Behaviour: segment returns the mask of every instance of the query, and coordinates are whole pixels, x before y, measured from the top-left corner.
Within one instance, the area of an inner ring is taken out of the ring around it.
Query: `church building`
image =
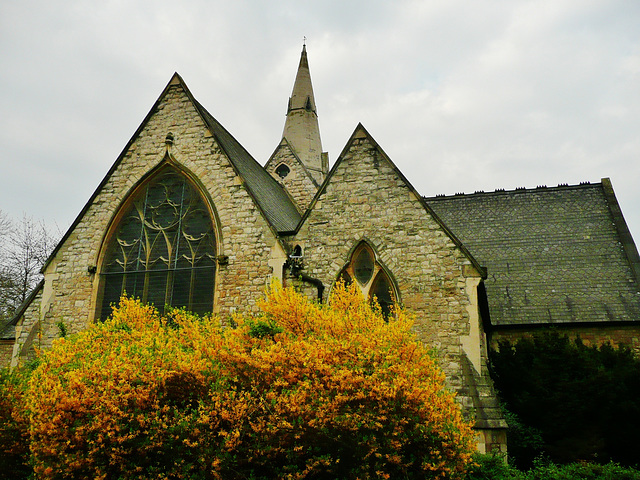
[[[267,286],[274,277],[323,303],[339,278],[358,285],[366,297],[376,297],[386,313],[396,301],[415,316],[415,331],[423,342],[433,348],[467,416],[475,420],[479,451],[506,450],[506,424],[500,412],[487,367],[487,333],[508,335],[532,325],[584,323],[584,327],[614,323],[637,342],[640,305],[640,264],[633,240],[619,243],[622,216],[610,213],[617,204],[608,180],[604,184],[423,198],[360,123],[330,170],[322,145],[307,56],[303,46],[281,140],[263,167],[194,97],[181,77],[175,74],[43,267],[44,279],[14,317],[15,335],[11,363],[17,366],[36,346],[46,348],[59,335],[58,322],[63,322],[71,334],[109,316],[110,306],[125,291],[161,308],[167,305],[183,307],[198,313],[214,312],[223,322],[236,310],[254,311]],[[588,226],[578,218],[565,231],[549,227],[549,221],[566,221],[588,195],[592,201],[581,210],[598,209]],[[535,193],[544,209],[540,218],[527,214],[527,202]],[[566,275],[555,272],[553,262],[562,257]],[[586,283],[581,291],[571,289],[576,280]],[[589,246],[598,243],[598,256],[594,260]],[[581,240],[574,244],[568,236],[577,232]],[[548,212],[559,211],[557,220]]]

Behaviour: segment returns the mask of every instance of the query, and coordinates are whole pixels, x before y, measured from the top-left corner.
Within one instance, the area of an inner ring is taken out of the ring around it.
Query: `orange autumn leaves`
[[[125,297],[110,319],[70,338],[58,341],[31,377],[27,406],[31,414],[31,455],[37,478],[291,478],[455,478],[463,473],[473,450],[471,426],[463,421],[454,397],[444,389],[444,376],[411,331],[411,323],[401,311],[387,324],[378,308],[372,308],[354,287],[335,286],[329,305],[318,305],[292,290],[274,284],[261,304],[262,314],[254,317],[233,317],[233,327],[220,328],[217,319],[201,319],[177,310],[161,318],[153,309]]]

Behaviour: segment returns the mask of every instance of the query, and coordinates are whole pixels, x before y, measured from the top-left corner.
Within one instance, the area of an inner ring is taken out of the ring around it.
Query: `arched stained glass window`
[[[187,179],[184,175],[170,168],[165,168],[134,194],[119,222],[110,237],[101,270],[101,286],[102,294],[100,318],[104,319],[111,313],[110,305],[117,302],[122,293],[141,298],[145,302],[154,304],[162,312],[165,305],[183,307],[200,314],[213,311],[216,245],[212,218],[202,196]]]
[[[380,306],[383,314],[386,318],[390,315],[392,307],[395,302],[394,298],[392,285],[387,275],[383,270],[379,270],[372,284],[369,292],[369,296],[371,300],[375,299]]]
[[[387,317],[391,314],[392,306],[396,301],[396,296],[392,281],[389,276],[382,267],[376,260],[375,255],[372,249],[366,242],[362,242],[354,251],[349,262],[342,270],[338,278],[339,281],[343,281],[347,285],[353,283],[353,278],[357,279],[357,284],[362,291],[363,295],[372,301],[376,300],[380,306],[385,317]]]
[[[354,254],[353,266],[353,270],[356,278],[361,285],[366,285],[372,277],[374,269],[374,261],[372,253],[366,244],[362,244]]]

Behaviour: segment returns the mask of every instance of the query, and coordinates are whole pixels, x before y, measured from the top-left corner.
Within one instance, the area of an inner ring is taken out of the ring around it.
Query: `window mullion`
[[[149,191],[149,186],[147,185],[145,189],[145,196],[143,204],[138,251],[136,262],[136,267],[134,273],[134,290],[137,290],[139,278],[140,267],[144,240],[146,236],[145,232],[146,224],[146,215]],[[146,302],[148,289],[148,273],[145,266],[145,270],[142,294],[141,296],[138,291],[132,293],[134,296],[139,295],[142,300]]]
[[[180,205],[178,219],[178,226],[176,236],[175,244],[173,247],[174,250],[173,259],[169,258],[168,273],[165,298],[165,303],[169,305],[173,305],[173,290],[175,277],[174,272],[177,266],[181,238],[183,227],[183,211],[185,199],[185,193],[186,183],[183,178],[180,200]]]
[[[206,273],[194,270],[215,271],[215,266],[208,261],[204,267],[196,267],[196,254],[190,251],[193,246],[189,235],[194,232],[194,240],[204,250],[202,254],[211,257],[215,256],[215,239],[211,240],[211,225],[204,223],[211,220],[202,198],[186,177],[171,169],[166,169],[138,189],[133,200],[127,202],[124,214],[118,216],[120,225],[116,227],[107,249],[101,273],[101,281],[107,287],[101,287],[101,315],[106,317],[109,304],[117,301],[118,291],[131,290],[128,294],[138,296],[143,302],[154,302],[160,310],[165,305],[183,306],[204,313],[212,308],[213,298],[213,289],[207,293],[197,290],[200,281],[205,282],[208,289],[214,285]],[[119,272],[108,272],[106,267],[117,260],[113,245],[124,237],[132,249],[124,252],[130,259]],[[166,242],[168,259],[158,264],[153,262],[156,250],[150,244],[160,240]],[[170,203],[158,206],[157,214],[166,220],[176,220],[170,230],[163,230],[164,222],[158,223],[156,232],[156,199]],[[178,219],[166,217],[170,215],[178,214]],[[135,220],[141,222],[136,232]],[[163,196],[161,190],[169,187]],[[131,245],[137,239],[139,245]],[[108,276],[112,273],[118,277]],[[183,244],[186,251],[182,251]]]

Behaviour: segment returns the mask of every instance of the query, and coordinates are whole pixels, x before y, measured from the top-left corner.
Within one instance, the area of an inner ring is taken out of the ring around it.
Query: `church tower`
[[[328,154],[322,151],[317,111],[311,80],[306,49],[304,44],[292,92],[288,102],[287,114],[282,139],[265,166],[266,171],[283,185],[295,203],[300,212],[304,212],[328,174],[329,170]]]
[[[328,172],[328,162],[327,155],[322,152],[317,110],[312,85],[305,44],[303,48],[292,93],[288,103],[287,115],[282,138],[286,139],[302,163],[306,167],[317,183],[321,184]]]

